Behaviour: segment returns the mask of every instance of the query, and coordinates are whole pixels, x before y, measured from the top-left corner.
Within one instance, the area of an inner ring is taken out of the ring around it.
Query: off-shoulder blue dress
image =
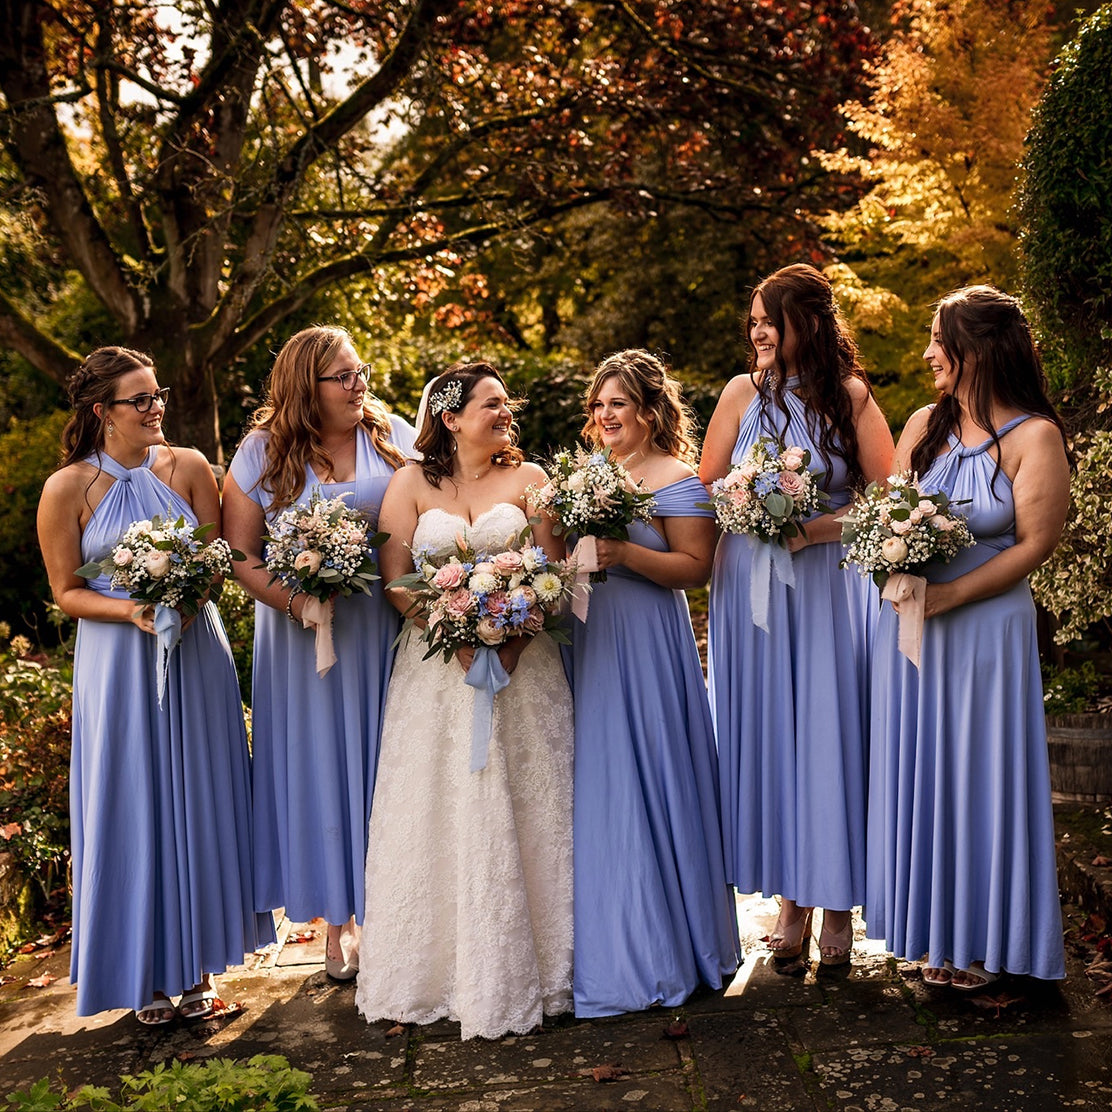
[[[334,599],[333,642],[338,662],[322,677],[316,673],[314,631],[291,623],[283,612],[257,602],[252,680],[252,719],[256,896],[260,908],[284,907],[289,918],[303,922],[319,916],[334,924],[363,920],[366,841],[379,748],[382,715],[400,619],[376,581],[370,596],[359,593]],[[324,484],[307,466],[304,487],[294,503],[306,505],[315,489],[326,499],[349,493],[348,504],[367,513],[376,524],[382,498],[395,469],[374,450],[369,434],[358,429],[355,481]],[[259,484],[269,434],[258,430],[245,438],[231,463],[231,473],[241,490],[263,509],[268,523],[277,516],[268,493]],[[412,449],[414,430],[399,418],[392,418],[394,443],[406,454]]]
[[[256,915],[253,895],[250,773],[241,701],[233,660],[217,608],[209,602],[189,625],[170,657],[162,707],[157,700],[156,638],[129,623],[79,619],[75,650],[70,788],[73,890],[71,977],[77,984],[76,1006],[79,1016],[117,1008],[142,1009],[158,990],[175,997],[275,938],[270,915]],[[84,529],[80,545],[84,561],[103,558],[131,523],[167,513],[198,523],[189,505],[150,471],[162,448],[152,446],[143,465],[129,470],[103,453],[86,460],[115,479]],[[102,576],[88,582],[91,589],[112,597],[128,597]]]
[[[1029,585],[1025,579],[1007,591],[925,620],[918,670],[897,650],[898,615],[885,603],[878,624],[873,674],[867,932],[899,956],[941,967],[947,959],[962,969],[979,960],[986,969],[1058,980],[1066,975],[1035,612]],[[947,564],[926,569],[928,580],[947,583],[1016,544],[1012,485],[989,450],[992,440],[968,448],[952,435],[948,451],[938,457],[921,480],[928,489],[945,491],[966,517],[976,542]],[[1020,416],[997,430],[1001,438],[1028,417]]]
[[[864,901],[867,744],[867,637],[871,584],[837,565],[844,552],[838,543],[813,544],[792,555],[795,587],[771,579],[767,632],[753,623],[750,592],[755,542],[742,535],[723,534],[719,542],[711,581],[709,623],[709,685],[718,746],[727,875],[740,892],[784,896],[802,905],[844,910]],[[743,415],[731,461],[736,467],[759,436],[773,436],[811,451],[811,469],[826,471],[821,483],[834,510],[851,500],[845,463],[838,455],[825,462],[818,448],[818,430],[788,381],[784,412],[755,399]]]
[[[619,566],[608,569],[606,582],[594,586],[586,624],[575,620],[571,656],[575,715],[574,848],[574,1005],[578,1017],[602,1016],[683,1002],[701,982],[716,989],[737,969],[739,953],[736,915],[723,864],[714,737],[704,681],[685,596]],[[710,516],[695,504],[707,501],[706,489],[694,476],[656,490],[656,518]],[[632,542],[666,552],[666,539],[650,524],[636,521],[629,529]]]

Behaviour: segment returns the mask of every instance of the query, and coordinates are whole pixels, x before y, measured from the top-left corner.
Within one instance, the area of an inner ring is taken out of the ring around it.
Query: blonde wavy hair
[[[331,471],[332,460],[321,444],[320,410],[317,400],[317,379],[327,373],[345,343],[352,343],[351,335],[343,327],[318,325],[301,330],[286,342],[276,357],[269,379],[266,401],[253,416],[250,430],[264,430],[269,433],[265,466],[257,485],[269,493],[273,509],[280,510],[292,504],[304,486],[306,466],[312,465],[315,472],[321,474]],[[388,407],[368,390],[364,396],[364,409],[361,425],[368,433],[377,452],[397,470],[406,464],[406,457],[390,440],[392,429]]]
[[[583,438],[595,444],[600,442],[591,409],[607,379],[616,378],[625,392],[638,409],[638,418],[650,430],[650,441],[657,449],[692,466],[696,464],[698,452],[692,412],[683,400],[679,384],[663,361],[649,352],[641,349],[627,349],[609,355],[598,365],[584,399],[588,418],[581,432]]]

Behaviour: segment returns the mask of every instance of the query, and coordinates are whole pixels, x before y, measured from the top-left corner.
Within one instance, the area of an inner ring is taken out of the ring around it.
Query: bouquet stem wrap
[[[572,611],[575,617],[582,622],[586,622],[589,608],[590,584],[591,573],[598,571],[597,549],[596,538],[590,535],[579,538],[572,554],[576,566],[576,570],[572,596]]]
[[[162,708],[169,666],[169,657],[181,639],[182,625],[181,613],[175,608],[158,604],[154,609],[154,628],[157,639],[156,660],[158,705]]]
[[[882,590],[881,597],[898,605],[898,648],[915,666],[919,668],[922,635],[925,617],[925,594],[927,582],[926,578],[905,573],[893,573],[887,580]]]
[[[470,772],[478,772],[486,767],[493,724],[494,696],[509,684],[511,678],[503,666],[496,650],[488,646],[482,646],[476,649],[472,664],[466,675],[465,683],[476,690],[473,713]]]
[[[794,566],[790,552],[777,543],[766,543],[753,536],[748,536],[753,555],[750,578],[750,598],[753,624],[769,633],[768,614],[771,583],[773,575],[791,589],[795,586]]]
[[[332,628],[334,605],[332,599],[322,601],[312,596],[307,596],[302,612],[302,620],[303,628],[315,628],[316,669],[319,677],[323,677],[338,660],[333,647]]]

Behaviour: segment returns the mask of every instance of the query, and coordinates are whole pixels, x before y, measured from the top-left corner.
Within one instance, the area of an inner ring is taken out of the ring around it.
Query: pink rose
[[[505,638],[504,631],[499,629],[493,618],[484,617],[476,625],[476,634],[485,645],[494,646],[501,644]]]
[[[793,446],[786,449],[781,455],[780,459],[784,468],[789,471],[798,471],[803,464],[804,454],[803,449]]]
[[[499,616],[506,610],[509,605],[509,595],[504,591],[493,591],[486,596],[485,604],[487,613],[493,616]]]
[[[890,524],[891,531],[897,535],[902,535],[911,531],[913,527],[909,520],[893,520]]]
[[[932,527],[941,532],[951,532],[957,525],[957,521],[944,515],[936,514],[929,519],[929,523]]]
[[[454,621],[461,621],[474,611],[476,606],[476,599],[465,589],[459,589],[448,594],[442,599],[445,614]]]
[[[794,499],[800,497],[806,489],[806,481],[801,475],[795,472],[786,470],[780,472],[778,478],[778,486],[783,493]]]
[[[917,509],[923,514],[929,516],[935,515],[937,513],[937,509],[934,503],[928,499],[923,499],[918,502]]]
[[[531,606],[523,623],[522,628],[525,633],[532,634],[540,633],[544,627],[544,612],[537,606]]]
[[[494,557],[493,562],[496,571],[502,576],[511,576],[522,570],[523,561],[519,552],[512,550],[499,553]]]
[[[438,569],[433,579],[433,583],[438,589],[447,591],[457,589],[465,578],[465,572],[462,564],[454,562],[449,562]]]
[[[322,558],[320,553],[314,550],[307,550],[299,553],[294,560],[294,568],[299,571],[307,570],[309,574],[314,574],[320,569]]]
[[[510,592],[510,599],[515,604],[522,603],[528,608],[533,607],[537,601],[537,596],[533,588],[527,585],[521,585]]]
[[[122,548],[117,550],[113,554],[113,561],[116,566],[121,567],[131,564],[134,555],[131,549],[127,548]]]

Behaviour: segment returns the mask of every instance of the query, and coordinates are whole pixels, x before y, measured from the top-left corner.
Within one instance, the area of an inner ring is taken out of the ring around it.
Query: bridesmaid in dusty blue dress
[[[789,540],[795,587],[770,575],[767,548],[745,536],[724,534],[719,542],[711,581],[709,635],[709,685],[718,745],[727,876],[739,891],[781,895],[780,914],[768,944],[774,958],[798,958],[809,936],[812,907],[824,908],[819,947],[821,965],[844,965],[850,960],[852,941],[851,909],[865,900],[867,634],[870,596],[862,579],[837,567],[841,556],[839,511],[849,502],[854,488],[888,475],[893,451],[892,437],[876,403],[827,279],[811,265],[792,265],[763,280],[752,294],[748,324],[752,353],[748,372],[731,380],[722,392],[705,440],[699,476],[709,485],[739,463],[760,435],[809,449],[832,508],[807,523],[805,536]],[[756,575],[768,588],[767,627],[754,621],[751,580]]]
[[[131,1007],[147,1026],[211,1015],[217,998],[212,976],[275,938],[270,916],[255,916],[251,879],[250,789],[247,744],[234,665],[217,609],[209,602],[186,627],[170,657],[162,706],[157,699],[155,611],[110,588],[105,576],[87,582],[74,574],[77,567],[106,555],[129,524],[169,512],[196,523],[220,522],[219,498],[212,470],[198,451],[166,447],[161,427],[168,391],[160,390],[149,355],[110,346],[91,353],[69,383],[74,414],[63,433],[63,466],[46,481],[39,506],[38,533],[56,603],[78,622],[74,667],[73,734],[70,781],[73,895],[72,981],[76,982],[78,1015]]]
[[[1026,577],[1052,553],[1063,525],[1069,498],[1069,468],[1061,423],[1045,394],[1045,380],[1027,321],[1015,300],[990,286],[972,286],[940,301],[925,354],[941,399],[910,417],[897,449],[897,465],[922,475],[922,485],[960,501],[976,542],[948,564],[929,568],[919,669],[897,649],[897,615],[887,604],[882,609],[874,653],[867,930],[898,955],[913,960],[928,955],[921,975],[928,984],[972,991],[993,983],[1003,971],[1046,979],[1064,978],[1064,956],[1035,611]]]
[[[597,370],[586,397],[589,419],[583,435],[593,443],[611,448],[633,477],[655,492],[654,522],[632,524],[629,540],[598,540],[599,566],[607,571],[607,580],[593,587],[586,623],[575,622],[571,655],[575,716],[574,871],[574,1001],[576,1016],[593,1017],[681,1004],[701,982],[717,989],[738,967],[737,917],[723,867],[714,740],[705,686],[683,589],[707,582],[714,540],[713,515],[697,506],[707,495],[689,464],[695,453],[689,416],[663,363],[645,351],[629,350],[608,357]]]
[[[257,601],[252,693],[253,767],[257,899],[259,908],[283,907],[293,921],[327,920],[326,971],[337,980],[352,980],[357,970],[358,926],[363,920],[366,841],[378,753],[382,713],[399,620],[377,583],[373,594],[335,598],[332,635],[337,661],[323,677],[316,672],[315,630],[300,621],[306,597],[271,579],[263,567],[263,537],[276,515],[294,504],[307,504],[315,490],[325,499],[350,494],[348,501],[376,522],[385,487],[412,447],[414,431],[367,390],[368,366],[361,364],[347,331],[336,327],[312,327],[295,334],[279,352],[270,376],[268,397],[233,460],[224,493],[227,537],[248,559],[236,565],[237,578]]]

